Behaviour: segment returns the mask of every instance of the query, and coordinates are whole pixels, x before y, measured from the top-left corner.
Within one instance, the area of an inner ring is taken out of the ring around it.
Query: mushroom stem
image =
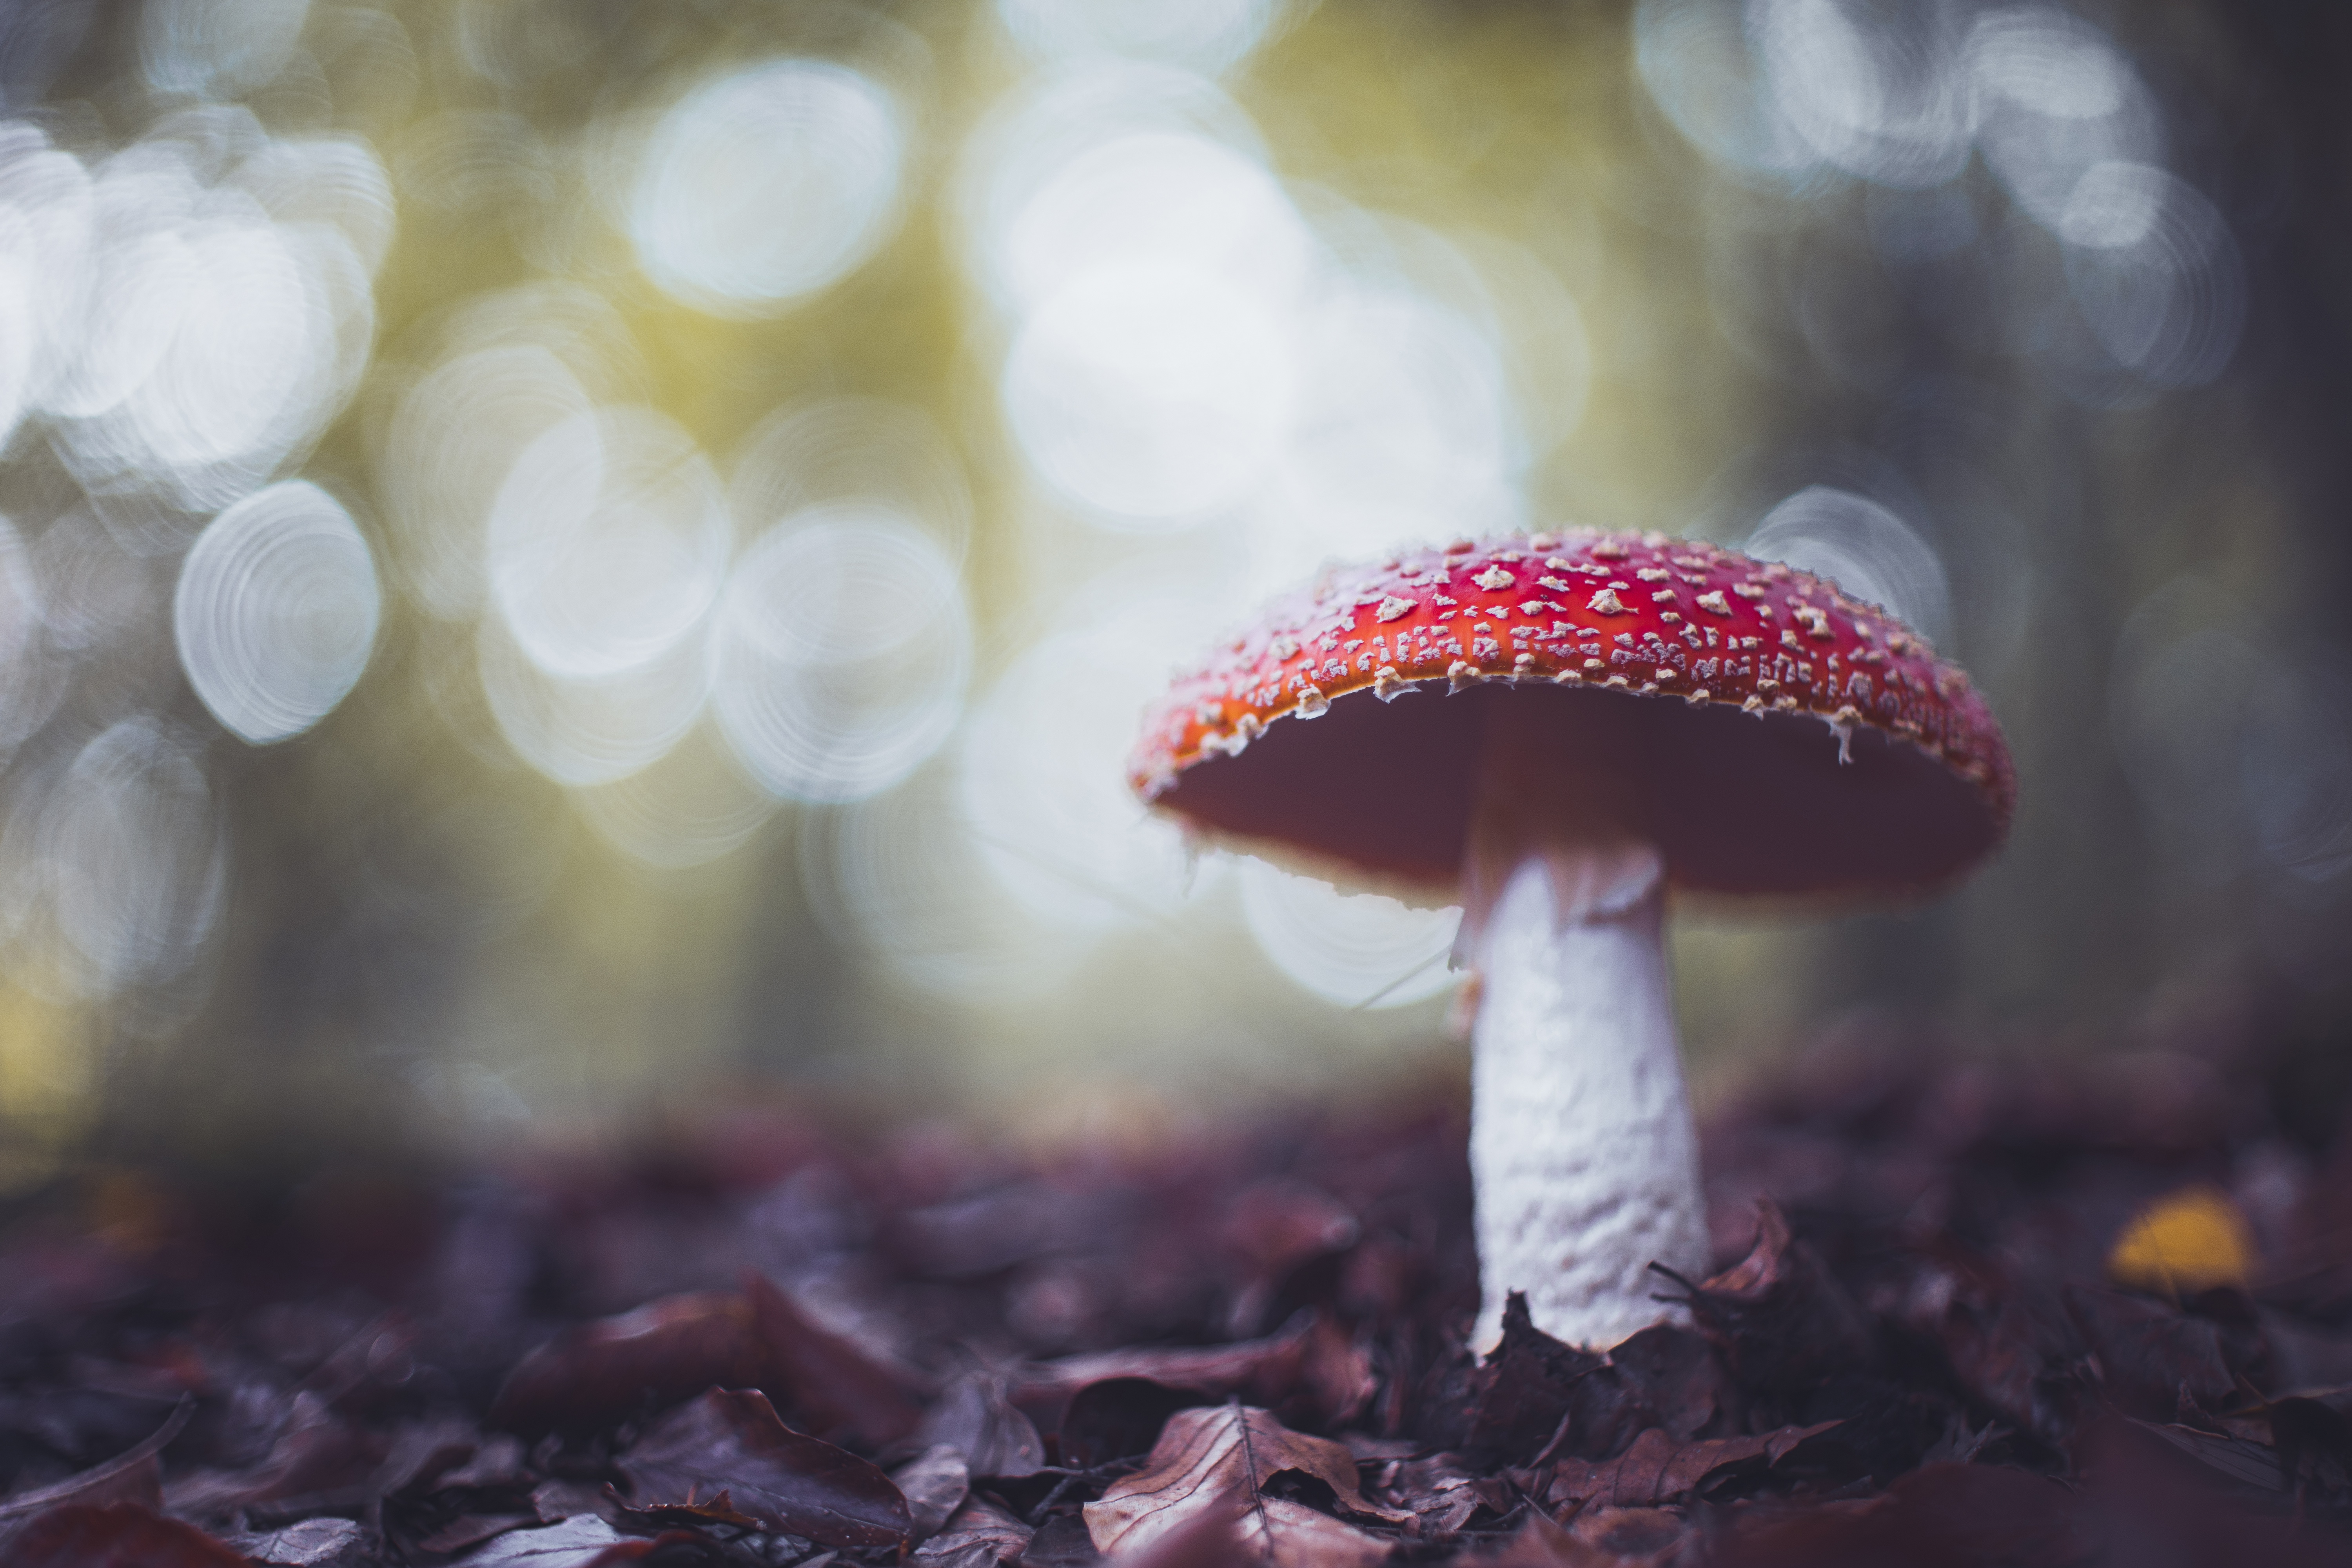
[[[1705,1273],[1708,1252],[1695,1136],[1682,1075],[1662,932],[1663,859],[1650,844],[1621,838],[1591,843],[1520,844],[1497,858],[1495,845],[1475,846],[1465,934],[1483,987],[1474,1033],[1472,1160],[1484,1302],[1472,1344],[1483,1353],[1499,1340],[1506,1295],[1523,1291],[1536,1327],[1566,1342],[1607,1347],[1652,1324],[1681,1318],[1682,1308],[1653,1299],[1661,1283],[1653,1261],[1693,1277]]]

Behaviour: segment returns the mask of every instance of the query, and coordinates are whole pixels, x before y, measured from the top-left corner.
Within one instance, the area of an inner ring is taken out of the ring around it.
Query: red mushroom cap
[[[1372,566],[1328,570],[1310,593],[1281,601],[1149,711],[1129,773],[1141,798],[1209,836],[1267,847],[1408,891],[1447,897],[1456,889],[1490,726],[1538,732],[1583,776],[1601,763],[1624,784],[1615,809],[1661,850],[1677,887],[1720,893],[1812,895],[1920,890],[1952,878],[2001,842],[2014,806],[2014,774],[2000,728],[1965,675],[1885,611],[1852,601],[1822,579],[1696,541],[1581,531],[1403,553]],[[1446,691],[1383,703],[1436,680]]]

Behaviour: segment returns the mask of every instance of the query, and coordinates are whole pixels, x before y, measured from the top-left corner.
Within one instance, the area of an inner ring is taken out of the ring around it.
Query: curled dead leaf
[[[765,1381],[766,1357],[754,1328],[751,1305],[733,1292],[699,1292],[663,1298],[626,1314],[582,1324],[526,1354],[507,1376],[486,1419],[490,1426],[526,1433],[600,1427],[645,1410],[666,1408],[712,1386],[759,1386]]]
[[[968,1498],[937,1533],[915,1551],[914,1560],[920,1563],[1011,1562],[1021,1557],[1037,1532],[1015,1516],[983,1498]]]
[[[1605,1461],[1566,1460],[1554,1468],[1545,1500],[1555,1509],[1565,1503],[1599,1503],[1621,1509],[1646,1508],[1688,1497],[1719,1471],[1760,1460],[1764,1468],[1775,1464],[1803,1441],[1841,1425],[1837,1420],[1802,1427],[1785,1427],[1770,1433],[1677,1444],[1661,1427],[1644,1429],[1623,1454]]]
[[[123,1502],[159,1510],[162,1506],[160,1452],[185,1426],[195,1406],[185,1401],[176,1407],[155,1433],[116,1458],[58,1482],[0,1501],[0,1530],[9,1521],[26,1518],[70,1504],[95,1507]]]
[[[910,1376],[853,1341],[823,1326],[786,1290],[753,1270],[743,1273],[744,1292],[767,1367],[767,1379],[760,1385],[810,1414],[816,1431],[876,1448],[890,1444],[914,1431],[924,1413],[923,1392]]]
[[[945,1445],[961,1454],[971,1476],[1016,1478],[1035,1474],[1045,1462],[1045,1447],[1036,1427],[1027,1415],[1011,1404],[1004,1380],[992,1373],[976,1372],[961,1374],[948,1383],[916,1431],[916,1441],[924,1447]]]
[[[1412,1516],[1369,1503],[1359,1491],[1355,1458],[1342,1444],[1291,1431],[1266,1411],[1238,1404],[1179,1411],[1169,1419],[1143,1469],[1111,1485],[1100,1500],[1085,1505],[1087,1528],[1097,1550],[1108,1554],[1137,1552],[1210,1511],[1239,1504],[1252,1513],[1272,1560],[1282,1560],[1273,1542],[1276,1536],[1327,1531],[1293,1516],[1297,1504],[1268,1511],[1267,1484],[1276,1477],[1293,1472],[1328,1486],[1339,1508],[1348,1513],[1402,1524]],[[1340,1522],[1309,1509],[1302,1511],[1335,1525]],[[1252,1526],[1243,1525],[1239,1532],[1246,1539]]]
[[[759,1392],[713,1390],[657,1423],[618,1461],[640,1508],[729,1493],[732,1506],[773,1530],[845,1548],[904,1545],[913,1528],[907,1500],[891,1479],[874,1465],[837,1447],[785,1426]]]

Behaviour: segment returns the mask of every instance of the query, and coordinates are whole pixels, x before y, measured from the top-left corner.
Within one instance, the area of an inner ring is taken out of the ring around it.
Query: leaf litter
[[[1045,1564],[1592,1565],[2340,1563],[2352,1550],[2352,1106],[2289,1087],[2333,1080],[2291,1052],[2004,1063],[1845,1045],[1807,1057],[1714,1116],[1704,1139],[1717,1270],[1657,1282],[1689,1315],[1601,1350],[1551,1341],[1514,1304],[1496,1350],[1475,1361],[1460,1347],[1477,1300],[1462,1112],[1442,1095],[1398,1110],[1282,1113],[1190,1143],[1016,1157],[940,1124],[853,1131],[817,1114],[737,1113],[688,1137],[593,1153],[538,1152],[362,1200],[262,1234],[200,1172],[144,1173],[160,1225],[144,1242],[83,1226],[70,1183],[0,1213],[0,1560],[16,1566],[530,1568]],[[405,1251],[387,1261],[382,1216],[405,1204]]]
[[[1085,1504],[1083,1514],[1096,1548],[1108,1554],[1139,1551],[1212,1510],[1224,1513],[1238,1506],[1235,1521],[1240,1540],[1257,1544],[1270,1560],[1287,1554],[1276,1542],[1285,1535],[1322,1527],[1273,1506],[1289,1500],[1269,1495],[1268,1487],[1285,1480],[1317,1482],[1341,1514],[1402,1523],[1412,1516],[1367,1502],[1359,1492],[1356,1460],[1344,1444],[1290,1431],[1265,1411],[1236,1403],[1180,1411],[1170,1416],[1143,1468],[1111,1484],[1098,1501]],[[1307,1510],[1315,1521],[1328,1517]]]

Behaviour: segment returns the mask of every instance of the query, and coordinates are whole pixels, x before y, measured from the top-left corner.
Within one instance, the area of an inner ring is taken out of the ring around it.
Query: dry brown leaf
[[[1255,1507],[1244,1510],[1231,1526],[1237,1543],[1278,1568],[1367,1568],[1390,1555],[1390,1543],[1333,1517],[1286,1498],[1261,1498]]]
[[[1805,1427],[1786,1427],[1766,1434],[1677,1444],[1661,1428],[1646,1428],[1622,1455],[1606,1461],[1567,1460],[1556,1467],[1547,1500],[1554,1507],[1569,1501],[1600,1503],[1622,1509],[1646,1508],[1687,1495],[1717,1469],[1760,1459],[1771,1465],[1803,1440],[1841,1425],[1837,1420]]]
[[[768,1360],[768,1375],[792,1401],[816,1419],[819,1434],[881,1447],[912,1433],[923,1415],[924,1393],[908,1374],[847,1337],[824,1327],[791,1293],[756,1271],[746,1270],[741,1279],[758,1341]]]
[[[343,1563],[362,1561],[374,1555],[367,1542],[368,1531],[360,1522],[338,1517],[327,1516],[228,1537],[225,1543],[266,1568],[335,1568]]]
[[[28,1517],[70,1504],[92,1508],[124,1502],[160,1512],[162,1505],[160,1452],[186,1425],[195,1406],[184,1401],[155,1433],[119,1457],[51,1485],[0,1500],[0,1531],[7,1521]]]
[[[1013,1562],[1022,1556],[1036,1531],[1003,1509],[980,1498],[968,1498],[934,1536],[916,1550],[913,1559],[924,1563],[943,1560],[988,1562]]]
[[[576,1325],[527,1354],[509,1371],[486,1421],[492,1427],[531,1433],[562,1428],[594,1429],[641,1411],[667,1408],[713,1386],[757,1386],[764,1383],[768,1363],[750,1301],[740,1293],[701,1292],[666,1297],[623,1315]]]
[[[804,1536],[826,1545],[887,1548],[905,1544],[913,1528],[906,1499],[890,1479],[866,1460],[782,1424],[766,1397],[755,1391],[712,1391],[655,1425],[617,1461],[643,1508],[658,1503],[691,1503],[696,1498],[728,1491],[731,1507],[758,1519],[772,1531]]]
[[[971,1490],[971,1474],[962,1453],[951,1445],[937,1443],[890,1473],[891,1479],[906,1498],[913,1528],[913,1538],[919,1541],[939,1532],[964,1501]]]
[[[1679,1557],[1690,1527],[1685,1519],[1671,1510],[1644,1509],[1621,1510],[1601,1506],[1577,1514],[1571,1526],[1564,1526],[1539,1511],[1532,1512],[1515,1536],[1495,1556],[1478,1560],[1482,1568],[1661,1568]]]
[[[959,1375],[944,1386],[916,1430],[914,1442],[925,1448],[943,1444],[960,1452],[971,1476],[1016,1478],[1035,1474],[1045,1462],[1045,1446],[1034,1421],[1011,1404],[1005,1380],[992,1373],[975,1372]]]
[[[1087,1385],[1114,1379],[1141,1378],[1172,1389],[1192,1390],[1213,1398],[1232,1396],[1274,1403],[1297,1388],[1307,1361],[1313,1319],[1304,1312],[1277,1333],[1260,1339],[1203,1347],[1133,1347],[1065,1358],[1033,1367],[1013,1392],[1014,1402],[1056,1420],[1071,1397]]]
[[[1111,1485],[1100,1500],[1085,1505],[1088,1533],[1100,1552],[1132,1553],[1210,1510],[1240,1501],[1259,1514],[1256,1505],[1282,1500],[1264,1498],[1265,1486],[1276,1476],[1293,1472],[1325,1483],[1346,1512],[1402,1523],[1412,1516],[1371,1505],[1360,1494],[1354,1458],[1340,1443],[1293,1432],[1265,1410],[1237,1404],[1180,1411],[1170,1417],[1143,1469]],[[1237,1527],[1245,1539],[1254,1528],[1267,1536],[1295,1536],[1311,1528],[1294,1521],[1276,1527],[1270,1513]]]

